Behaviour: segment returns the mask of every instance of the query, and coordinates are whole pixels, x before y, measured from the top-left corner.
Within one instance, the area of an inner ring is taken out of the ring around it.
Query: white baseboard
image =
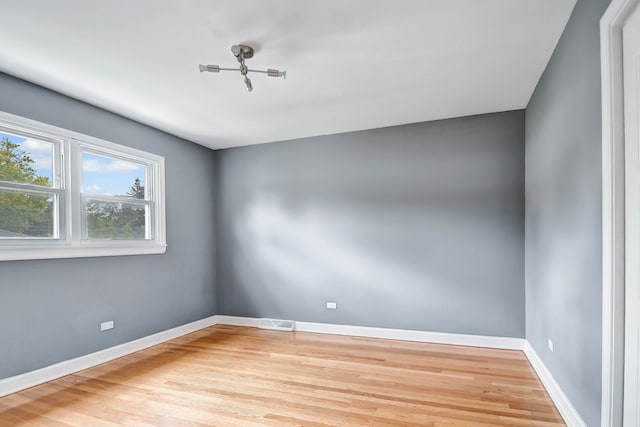
[[[50,381],[118,358],[144,349],[179,337],[206,327],[216,324],[216,315],[138,339],[83,356],[65,361],[33,371],[11,377],[0,379],[0,397]]]
[[[220,324],[236,326],[259,327],[259,318],[244,317],[223,315],[216,315],[216,323]]]
[[[341,325],[322,323],[303,322],[295,321],[295,331],[366,337],[446,344],[517,350],[524,350],[524,339],[447,333],[421,331],[345,325]],[[257,327],[259,322],[257,318],[217,315],[217,324]]]
[[[357,326],[304,322],[296,322],[295,330],[299,331],[365,337],[410,341],[432,343],[494,348],[499,349],[522,350],[524,345],[524,340],[520,338],[499,337],[423,331]]]
[[[548,393],[562,416],[568,427],[588,427],[554,378],[551,373],[542,361],[528,341],[525,341],[524,352]]]

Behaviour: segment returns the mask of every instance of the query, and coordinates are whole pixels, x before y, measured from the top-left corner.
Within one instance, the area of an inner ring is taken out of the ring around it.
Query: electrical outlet
[[[552,340],[550,339],[548,339],[548,347],[551,352],[555,351],[554,350],[554,345]]]
[[[100,330],[103,331],[104,331],[115,328],[114,327],[114,321],[109,321],[105,322],[102,322],[100,325]]]
[[[329,309],[337,309],[337,303],[335,302],[327,302],[326,304],[326,308]]]

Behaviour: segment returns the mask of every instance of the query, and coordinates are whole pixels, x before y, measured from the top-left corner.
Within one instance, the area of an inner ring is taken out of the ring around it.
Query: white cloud
[[[139,171],[141,168],[141,166],[119,160],[112,160],[107,163],[106,162],[102,162],[97,159],[83,159],[83,171],[87,172],[102,173],[127,173]]]
[[[103,194],[105,193],[103,189],[100,186],[96,185],[90,185],[85,188],[85,193],[92,194]]]
[[[20,149],[25,152],[29,153],[31,158],[33,159],[35,168],[39,170],[45,170],[52,169],[53,145],[45,142],[27,139],[21,143]]]
[[[21,143],[21,147],[23,151],[26,151],[33,154],[40,153],[51,155],[53,147],[51,143],[27,139]]]

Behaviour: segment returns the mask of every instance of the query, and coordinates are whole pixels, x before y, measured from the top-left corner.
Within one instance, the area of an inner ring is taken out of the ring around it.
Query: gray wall
[[[524,112],[509,112],[222,150],[217,152],[218,236],[218,309],[220,314],[284,318],[307,321],[513,337],[524,337]],[[325,301],[337,301],[339,310],[326,310]]]
[[[608,0],[579,0],[547,68],[526,110],[526,323],[527,338],[589,426],[600,425],[601,365],[601,122],[599,20],[608,5]],[[547,349],[548,337],[554,341],[554,353]]]
[[[4,74],[0,74],[0,110],[165,156],[166,167],[167,237],[168,247],[165,255],[88,258],[10,262],[0,262],[0,378],[11,376],[102,349],[215,314],[216,300],[215,278],[214,187],[214,152],[183,140]],[[98,325],[105,320],[115,320],[115,329],[101,333]]]

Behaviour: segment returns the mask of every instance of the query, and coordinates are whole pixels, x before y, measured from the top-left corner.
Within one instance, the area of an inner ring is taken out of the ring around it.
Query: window
[[[149,194],[145,189],[147,165],[135,163],[120,159],[100,155],[90,151],[82,151],[83,186],[82,196],[83,218],[83,235],[85,239],[147,240],[152,239],[148,206],[153,202],[149,199]],[[120,190],[115,190],[116,185],[120,186]]]
[[[164,183],[164,159],[159,156],[0,112],[0,260],[9,260],[164,253],[166,248],[165,234]]]

